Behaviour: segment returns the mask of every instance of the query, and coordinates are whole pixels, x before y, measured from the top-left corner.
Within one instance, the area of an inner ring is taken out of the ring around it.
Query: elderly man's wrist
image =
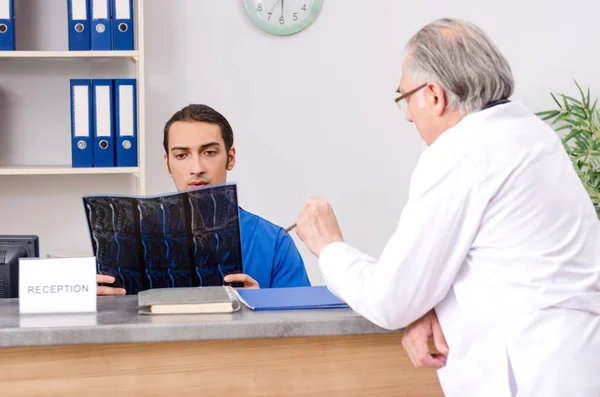
[[[343,240],[339,239],[335,239],[337,240],[332,240],[324,244],[320,249],[317,256],[320,257],[323,255],[324,251],[326,251],[339,244],[339,243],[343,243]]]

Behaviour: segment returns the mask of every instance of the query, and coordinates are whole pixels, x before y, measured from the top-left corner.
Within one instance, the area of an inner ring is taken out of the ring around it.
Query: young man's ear
[[[234,168],[236,160],[236,152],[235,147],[233,147],[229,150],[228,157],[227,166],[227,170],[230,171]]]
[[[164,158],[165,166],[166,171],[169,176],[172,177],[170,169],[169,161],[168,156],[167,154],[164,154]]]

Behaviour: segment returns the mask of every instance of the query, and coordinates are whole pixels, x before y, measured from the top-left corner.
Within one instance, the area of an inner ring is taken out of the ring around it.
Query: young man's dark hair
[[[179,121],[184,122],[204,122],[216,124],[220,127],[222,137],[225,147],[225,151],[228,152],[233,147],[234,139],[233,131],[231,126],[225,117],[220,113],[207,105],[199,104],[191,104],[176,112],[176,113],[169,119],[164,128],[163,135],[164,133],[163,142],[164,150],[168,155],[168,150],[169,130],[172,124]]]

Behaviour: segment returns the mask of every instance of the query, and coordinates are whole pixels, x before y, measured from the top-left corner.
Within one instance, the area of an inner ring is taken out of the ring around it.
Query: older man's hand
[[[331,243],[343,241],[343,237],[339,227],[337,219],[331,206],[328,202],[317,198],[309,198],[306,202],[305,206],[297,219],[296,233],[314,255],[319,256],[323,248]]]
[[[429,368],[427,367],[439,368],[445,365],[449,350],[435,311],[433,309],[425,315],[408,326],[403,335],[402,344],[414,366],[417,368]],[[428,342],[432,336],[434,345],[438,353],[430,353]]]

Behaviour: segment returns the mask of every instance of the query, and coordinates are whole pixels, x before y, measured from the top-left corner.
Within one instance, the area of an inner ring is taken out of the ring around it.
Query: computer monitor
[[[19,294],[19,258],[35,258],[39,257],[39,240],[38,236],[32,235],[0,235],[0,298],[18,298]]]

